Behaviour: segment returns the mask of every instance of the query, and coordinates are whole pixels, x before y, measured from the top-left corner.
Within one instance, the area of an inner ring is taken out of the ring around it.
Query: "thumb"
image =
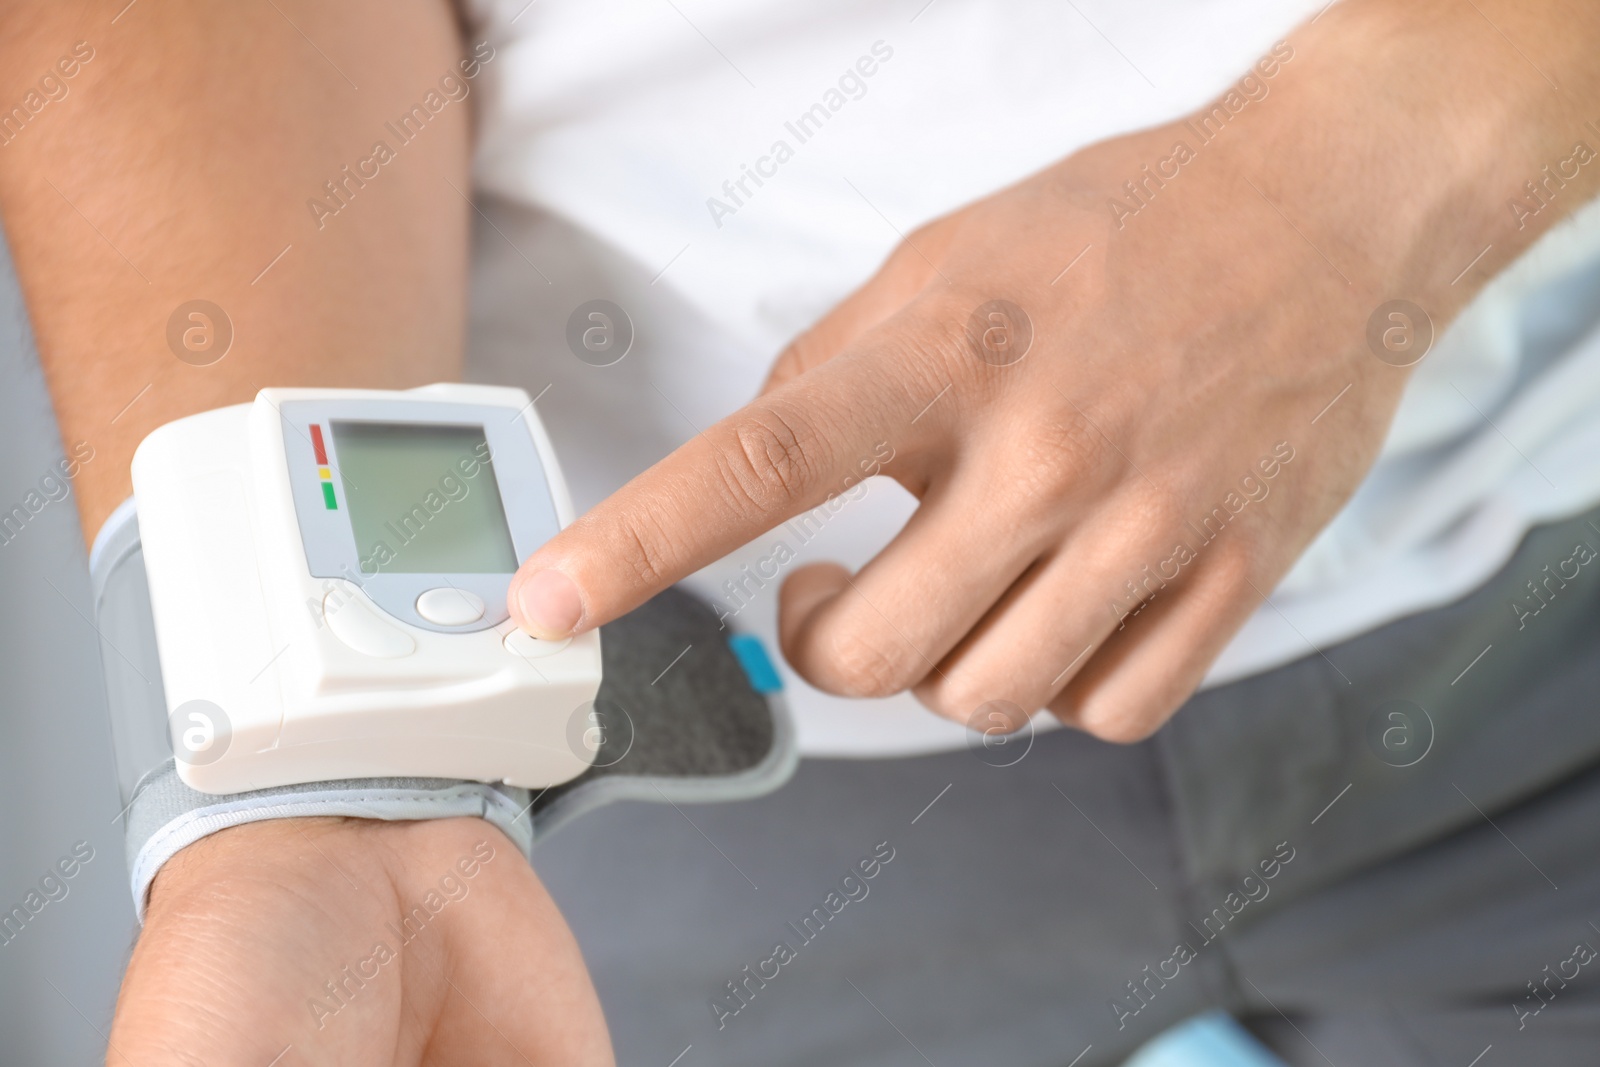
[[[879,471],[890,436],[906,437],[916,399],[882,380],[882,366],[856,350],[776,388],[695,437],[574,522],[525,561],[509,587],[507,608],[519,627],[539,637],[554,640],[596,627],[629,611],[658,592],[795,515],[816,506]],[[894,440],[896,450],[910,448],[912,441]]]

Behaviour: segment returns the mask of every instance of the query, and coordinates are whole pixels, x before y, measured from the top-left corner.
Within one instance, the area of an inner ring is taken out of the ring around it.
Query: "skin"
[[[1438,332],[1491,275],[1598,189],[1600,165],[1591,165],[1519,229],[1505,204],[1600,122],[1600,10],[1577,0],[1345,0],[1290,38],[1294,60],[1136,215],[1117,224],[1106,203],[1189,134],[1162,128],[1102,143],[916,232],[875,277],[781,355],[765,394],[635,480],[525,562],[509,600],[527,629],[549,637],[599,625],[738,545],[847,487],[882,441],[895,451],[885,469],[925,505],[897,541],[854,576],[823,564],[794,572],[780,603],[784,652],[804,677],[830,692],[876,697],[909,687],[936,712],[965,720],[987,706],[1008,726],[1041,705],[1102,738],[1131,741],[1157,728],[1193,689],[1211,659],[1354,489],[1373,460],[1407,377],[1366,348],[1371,313],[1395,296],[1423,305]],[[428,4],[327,9],[277,0],[298,26],[363,83],[356,95],[268,9],[222,23],[142,3],[110,30],[110,10],[27,5],[18,35],[0,35],[1,71],[40,69],[88,27],[108,42],[67,101],[0,154],[0,200],[64,435],[97,448],[76,489],[87,531],[127,494],[126,461],[141,435],[169,418],[248,398],[259,384],[402,386],[449,375],[458,367],[467,207],[439,190],[444,177],[465,188],[466,128],[420,143],[322,232],[309,232],[302,202],[460,49],[448,11]],[[130,1056],[178,1033],[184,1055],[214,1063],[269,1060],[303,1021],[300,990],[365,949],[364,937],[484,828],[437,847],[434,826],[283,823],[232,829],[192,846],[156,880],[148,925],[124,988],[112,1040]],[[419,960],[393,991],[345,1009],[394,1063],[494,1061],[503,1030],[532,1058],[601,1063],[609,1056],[589,992],[561,1017],[484,1007],[495,1027],[475,1027]],[[587,991],[567,937],[531,878],[438,927],[457,975],[543,958]],[[1269,485],[1137,612],[1123,594],[1284,442],[1294,450]],[[235,353],[201,372],[173,360],[163,336],[173,306],[202,293],[225,305],[239,327]],[[1021,307],[1033,325],[1032,348],[1008,367],[981,360],[966,334],[974,309],[998,296]],[[198,129],[218,142],[213,152],[153,150],[192,141]],[[528,953],[502,951],[529,908]],[[289,241],[296,247],[259,285],[247,281]],[[317,835],[355,884],[304,848]],[[325,953],[304,960],[272,943],[286,938]],[[215,975],[230,976],[225,1003],[206,991]]]
[[[224,8],[196,2],[133,6],[112,25],[124,2],[103,4],[8,3],[0,50],[6,106],[19,100],[80,39],[94,49],[61,100],[46,105],[0,153],[0,207],[65,445],[84,441],[95,451],[74,484],[87,538],[131,492],[128,468],[133,450],[151,429],[187,414],[248,400],[267,385],[403,388],[460,377],[469,206],[455,190],[469,189],[470,107],[452,103],[319,230],[306,206],[341,169],[365,157],[390,122],[456,66],[464,49],[451,7],[437,0],[322,5],[277,1]],[[176,357],[167,340],[168,320],[179,306],[196,298],[215,302],[233,322],[233,345],[220,361],[195,367]]]

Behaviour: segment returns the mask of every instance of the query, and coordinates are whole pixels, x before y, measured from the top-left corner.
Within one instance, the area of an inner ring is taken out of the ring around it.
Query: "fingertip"
[[[575,581],[557,568],[541,568],[524,575],[519,573],[508,592],[508,610],[519,627],[536,637],[548,640],[559,640],[573,635],[582,628],[587,614],[583,594]]]

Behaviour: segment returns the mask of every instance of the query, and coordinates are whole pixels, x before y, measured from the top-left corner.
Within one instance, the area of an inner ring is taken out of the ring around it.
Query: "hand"
[[[613,1062],[601,1010],[573,938],[531,869],[502,833],[476,818],[407,823],[324,818],[268,821],[225,830],[192,844],[164,867],[154,883],[147,918],[123,984],[110,1039],[109,1064],[370,1065],[605,1065]]]
[[[782,354],[761,397],[626,486],[530,559],[511,601],[521,623],[536,631],[603,622],[661,587],[853,485],[874,460],[922,502],[898,538],[855,576],[831,563],[797,568],[783,586],[779,625],[784,653],[800,675],[827,692],[875,698],[911,688],[929,708],[962,722],[995,700],[1029,712],[1045,706],[1105,739],[1137,739],[1154,729],[1196,685],[1221,647],[1353,489],[1378,446],[1406,375],[1358,350],[1370,294],[1355,295],[1236,175],[1196,166],[1173,183],[1185,209],[1109,226],[1103,190],[1169,152],[1175,133],[1166,130],[1106,144],[914,233],[871,281]],[[977,324],[996,350],[973,344],[968,321],[993,297],[1012,301],[1026,319],[997,308]],[[558,591],[551,570],[572,579],[565,620],[531,597]],[[1313,428],[1309,420],[1352,381],[1350,393]],[[1216,508],[1215,539],[1199,537]],[[1006,366],[1005,344],[1027,354]],[[1224,502],[1249,501],[1235,516]]]
[[[1469,91],[1392,55],[1441,12],[1407,13],[1405,4],[1347,3],[1254,83],[1268,86],[1208,142],[1183,123],[1105,142],[912,234],[876,276],[782,354],[762,396],[644,473],[528,559],[510,593],[519,624],[546,637],[599,624],[783,521],[848,490],[878,463],[922,503],[895,541],[855,575],[828,563],[796,569],[783,586],[779,628],[785,655],[806,680],[837,695],[884,696],[910,687],[929,708],[961,721],[1001,711],[1012,723],[1041,706],[1107,740],[1136,740],[1157,728],[1197,685],[1218,653],[1355,489],[1378,450],[1409,372],[1376,358],[1365,337],[1373,309],[1399,295],[1423,302],[1440,330],[1472,289],[1450,278],[1489,239],[1506,255],[1495,155],[1505,143],[1482,132],[1504,128],[1526,99],[1499,86],[1462,106],[1482,123],[1468,138],[1415,122],[1433,93]],[[1479,41],[1477,29],[1448,17],[1446,39]],[[1125,186],[1148,171],[1161,171],[1136,201]]]

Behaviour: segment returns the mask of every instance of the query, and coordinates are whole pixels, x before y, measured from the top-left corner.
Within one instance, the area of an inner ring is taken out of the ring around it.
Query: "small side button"
[[[515,627],[507,633],[503,639],[503,646],[510,652],[520,657],[529,659],[546,657],[561,651],[571,643],[571,637],[556,641],[548,641],[534,637]]]

